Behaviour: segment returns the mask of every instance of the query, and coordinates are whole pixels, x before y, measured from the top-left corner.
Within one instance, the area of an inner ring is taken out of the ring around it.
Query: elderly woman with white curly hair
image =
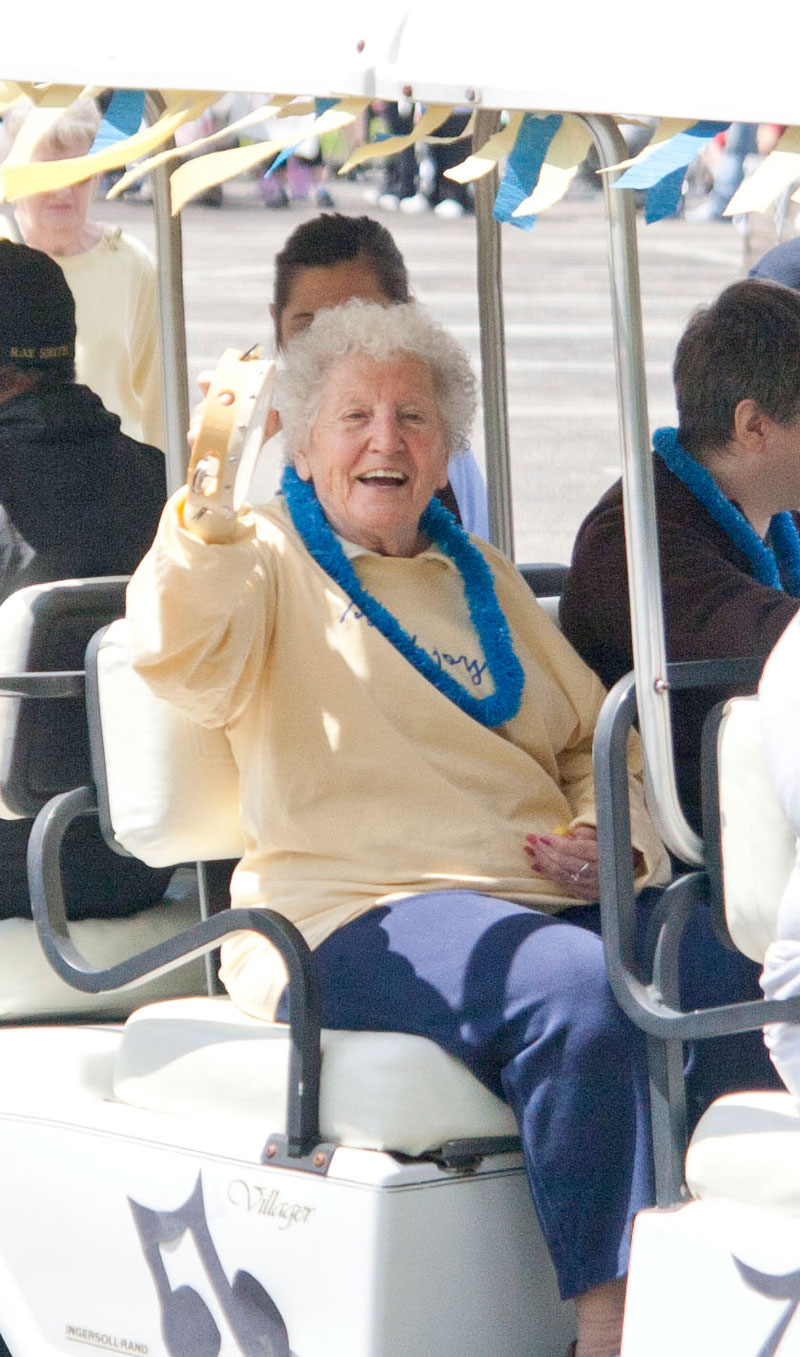
[[[618,1351],[629,1229],[634,1212],[652,1201],[645,1044],[616,1005],[607,984],[599,936],[569,919],[599,891],[590,741],[605,691],[538,606],[514,566],[490,545],[467,537],[434,495],[447,478],[448,456],[465,444],[475,406],[474,381],[462,348],[413,304],[385,307],[356,301],[318,314],[307,331],[288,346],[278,397],[288,455],[280,496],[264,507],[242,509],[232,527],[200,535],[183,490],[165,509],[155,544],[130,583],[128,608],[136,667],[156,691],[203,723],[226,728],[239,767],[246,850],[232,881],[233,904],[276,908],[297,925],[316,954],[325,1026],[413,1032],[435,1040],[512,1107],[520,1126],[531,1190],[564,1295],[577,1299],[580,1357],[604,1357]],[[225,943],[221,973],[232,999],[249,1013],[269,1018],[285,1013],[283,964],[268,942],[242,933]],[[661,880],[664,858],[633,769],[630,784],[639,883]]]

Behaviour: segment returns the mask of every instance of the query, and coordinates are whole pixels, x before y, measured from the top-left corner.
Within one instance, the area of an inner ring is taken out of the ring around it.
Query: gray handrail
[[[289,973],[288,1012],[290,1047],[287,1099],[287,1142],[289,1157],[303,1157],[319,1142],[318,1111],[321,1061],[320,1048],[321,1001],[312,954],[300,932],[286,919],[270,909],[229,908],[112,966],[98,969],[81,955],[70,937],[60,870],[61,847],[67,830],[77,817],[97,812],[92,788],[82,787],[53,797],[43,808],[35,820],[28,847],[28,869],[32,913],[39,941],[50,965],[66,983],[84,993],[97,994],[130,987],[146,978],[153,978],[216,947],[224,936],[239,931],[254,931],[269,940],[281,954]]]
[[[510,559],[514,560],[514,544],[508,416],[502,269],[501,226],[492,216],[498,180],[496,168],[475,182],[475,202],[477,261],[477,274],[485,451],[489,508],[490,538]],[[492,110],[478,110],[475,114],[473,146],[480,148],[495,131],[499,121],[499,114]]]
[[[642,736],[649,807],[660,835],[671,851],[685,863],[703,863],[703,843],[687,822],[680,805],[675,776],[657,528],[652,454],[650,444],[633,191],[612,189],[614,175],[602,175],[608,228],[610,276],[622,461],[622,482],[634,665],[640,730]],[[581,118],[591,135],[602,167],[612,166],[627,156],[626,145],[613,119],[588,114]]]
[[[171,216],[168,165],[159,165],[151,173],[156,244],[159,326],[161,343],[162,387],[166,442],[165,452],[168,493],[172,493],[185,483],[189,453],[186,437],[189,423],[189,405],[183,282],[182,240],[180,218]],[[163,99],[157,93],[148,93],[146,100],[147,121],[154,122],[163,110]]]

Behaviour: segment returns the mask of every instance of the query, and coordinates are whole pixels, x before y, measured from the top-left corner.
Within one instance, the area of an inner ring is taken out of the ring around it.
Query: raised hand
[[[184,525],[193,534],[209,542],[227,542],[235,536],[237,511],[245,500],[255,460],[262,443],[274,385],[275,363],[261,359],[259,349],[243,355],[238,350],[226,350],[211,380],[202,409],[202,417],[197,428],[197,416],[193,420],[193,449],[188,473]]]

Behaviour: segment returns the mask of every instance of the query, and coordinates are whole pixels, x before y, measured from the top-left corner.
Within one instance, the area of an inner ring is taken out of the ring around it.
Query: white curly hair
[[[70,103],[37,141],[34,152],[40,155],[44,154],[59,159],[87,153],[93,144],[102,120],[100,110],[94,99],[82,97]],[[17,135],[35,107],[31,100],[24,97],[17,100],[3,114],[0,141],[0,160],[6,158]]]
[[[292,462],[297,452],[304,447],[317,416],[327,375],[333,365],[349,357],[365,356],[380,362],[402,357],[415,357],[429,368],[450,455],[466,451],[476,408],[476,382],[466,353],[460,344],[416,302],[386,306],[354,298],[340,306],[319,311],[308,329],[291,341],[285,351],[285,364],[278,377],[275,403],[281,415],[286,460]]]

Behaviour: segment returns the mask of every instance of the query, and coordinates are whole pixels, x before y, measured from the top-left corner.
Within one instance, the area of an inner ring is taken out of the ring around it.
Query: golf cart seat
[[[729,1357],[754,1357],[800,1350],[783,1339],[797,1307],[800,1270],[800,1105],[788,1090],[730,1094],[715,1101],[698,1122],[685,1159],[685,1205],[641,1213],[635,1223],[623,1349],[626,1357],[693,1357],[719,1350]],[[776,935],[778,909],[790,876],[796,871],[797,841],[770,773],[768,744],[775,737],[800,749],[789,710],[795,699],[776,698],[768,660],[759,697],[735,698],[720,711],[711,741],[719,798],[719,853],[711,844],[709,870],[713,903],[721,910],[719,925],[736,948],[761,963],[767,947]],[[800,636],[786,634],[777,647],[800,645]],[[663,1305],[663,1277],[670,1277],[670,1306]],[[786,1015],[798,1022],[800,1011],[797,1000]],[[776,729],[774,706],[782,707]],[[757,1013],[747,1025],[760,1025]]]
[[[90,766],[83,686],[83,654],[90,635],[124,611],[125,577],[110,577],[31,585],[11,595],[0,607],[0,689],[6,692],[0,699],[0,819],[31,821],[51,796],[86,780]],[[31,918],[9,917],[0,919],[0,1021],[22,1021],[90,1014],[124,1018],[141,999],[142,995],[85,996],[65,984],[45,962]],[[77,919],[71,926],[77,946],[98,965],[109,965],[142,948],[146,939],[169,936],[199,917],[195,894],[186,873],[169,886],[174,898],[125,917]],[[179,993],[199,993],[203,985],[203,968],[195,964],[192,970],[156,981],[146,991],[153,998]]]
[[[225,732],[202,727],[153,694],[130,666],[125,639],[125,621],[116,622],[97,638],[89,649],[87,695],[100,819],[107,838],[155,867],[190,858],[228,859],[241,856],[244,848],[238,810],[238,774]],[[426,1039],[403,1034],[328,1032],[322,1038],[324,1054],[321,1099],[322,1139],[415,1155],[439,1150],[445,1141],[501,1136],[506,1147],[518,1135],[512,1112],[460,1064]],[[275,1129],[284,1118],[287,1089],[287,1025],[255,1020],[238,1011],[226,997],[174,1001],[141,1008],[128,1022],[120,1049],[115,1086],[117,1096],[141,1106],[203,1120],[221,1106],[236,1115],[256,1115]],[[186,1076],[174,1077],[185,1066]]]

